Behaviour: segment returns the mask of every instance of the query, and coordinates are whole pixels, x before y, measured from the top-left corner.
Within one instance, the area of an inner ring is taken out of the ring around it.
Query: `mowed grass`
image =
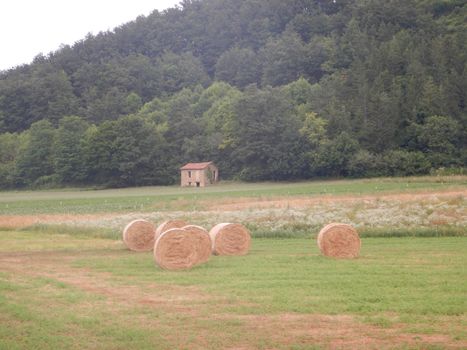
[[[204,188],[181,188],[177,186],[132,188],[99,190],[83,189],[77,189],[50,191],[30,191],[0,192],[0,215],[22,215],[56,213],[66,213],[75,214],[103,212],[126,212],[137,211],[142,212],[172,210],[194,210],[199,209],[210,200],[220,201],[244,197],[258,200],[279,197],[284,199],[294,196],[310,197],[320,195],[347,195],[397,193],[411,193],[424,190],[439,191],[454,189],[465,189],[467,185],[467,176],[452,176],[448,177],[424,177],[390,178],[325,181],[314,181],[290,183],[237,183],[227,182]]]
[[[76,261],[74,266],[96,269],[135,282],[156,282],[188,286],[195,285],[204,287],[207,291],[236,297],[249,302],[245,305],[236,305],[230,310],[240,313],[269,313],[286,312],[334,314],[339,313],[354,313],[371,314],[375,312],[394,312],[406,314],[460,315],[466,311],[467,275],[467,238],[428,238],[376,239],[368,238],[363,241],[362,257],[354,260],[341,260],[325,258],[319,254],[315,241],[306,239],[286,239],[282,240],[262,239],[255,240],[250,254],[242,257],[213,257],[209,263],[191,270],[174,273],[155,269],[150,254],[127,254],[114,259],[88,258]]]
[[[312,239],[253,239],[251,253],[241,257],[212,257],[208,263],[188,271],[170,272],[155,267],[151,253],[135,253],[125,250],[120,242],[102,239],[67,237],[74,244],[68,245],[66,236],[42,232],[0,232],[0,260],[23,256],[23,263],[31,256],[31,269],[0,272],[0,348],[11,349],[89,348],[110,349],[213,349],[236,348],[261,349],[303,349],[327,347],[329,339],[314,340],[297,336],[284,329],[286,340],[278,342],[273,319],[297,315],[313,319],[314,315],[346,315],[354,317],[359,324],[385,329],[397,340],[388,348],[444,348],[443,344],[433,345],[419,334],[448,337],[451,345],[467,344],[466,296],[467,292],[467,237],[419,238],[363,238],[361,258],[353,260],[337,260],[322,257]],[[396,338],[400,334],[413,334],[415,341],[407,343],[407,337]],[[34,253],[27,253],[27,244],[34,240]],[[77,275],[84,279],[78,284]],[[256,320],[261,320],[261,327],[256,324]]]
[[[29,231],[25,230],[19,231],[0,231],[0,253],[16,252],[21,253],[49,251],[53,254],[53,252],[80,251],[86,251],[92,249],[122,249],[122,242],[118,240],[113,235],[111,239],[107,237],[103,238],[101,236],[95,237],[103,231],[98,230],[86,230],[74,229],[75,232],[68,228],[62,232],[59,231],[61,227],[43,227],[42,230],[35,230]]]

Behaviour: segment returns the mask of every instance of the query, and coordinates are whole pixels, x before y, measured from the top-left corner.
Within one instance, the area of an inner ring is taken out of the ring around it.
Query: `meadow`
[[[280,182],[262,183],[223,183],[219,185],[203,188],[182,188],[178,186],[126,188],[120,189],[79,189],[57,190],[0,192],[0,215],[17,215],[62,213],[82,214],[100,212],[150,212],[155,210],[164,211],[201,209],[213,202],[222,202],[245,198],[259,200],[278,198],[283,201],[289,198],[346,195],[354,195],[400,193],[416,193],[422,191],[446,191],[452,189],[465,189],[467,185],[467,176],[437,176],[433,177],[389,178],[284,183]]]
[[[239,184],[231,183],[199,190],[174,187],[106,190],[79,190],[0,193],[0,278],[0,349],[128,349],[326,349],[330,348],[399,349],[458,349],[467,347],[467,296],[466,177],[436,178],[438,177],[290,183]],[[164,218],[180,217],[207,226],[220,220],[241,221],[250,228],[254,237],[249,255],[238,257],[212,257],[209,262],[188,271],[170,272],[161,270],[154,265],[151,253],[136,253],[126,250],[120,239],[122,224],[138,216],[158,222]],[[319,226],[329,220],[353,223],[363,235],[361,257],[353,260],[339,260],[322,257],[314,239]]]

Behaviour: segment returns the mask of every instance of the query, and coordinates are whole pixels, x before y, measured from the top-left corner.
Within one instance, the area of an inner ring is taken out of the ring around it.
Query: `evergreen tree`
[[[85,178],[85,163],[83,146],[85,134],[90,125],[81,118],[77,116],[69,116],[62,118],[59,122],[59,126],[56,132],[56,137],[54,151],[54,163],[55,173],[62,184],[77,184],[82,182]]]

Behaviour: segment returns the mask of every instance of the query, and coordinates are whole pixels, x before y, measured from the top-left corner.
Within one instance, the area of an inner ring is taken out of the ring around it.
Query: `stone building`
[[[200,187],[204,187],[208,185],[216,183],[218,180],[218,176],[219,174],[218,169],[213,162],[203,162],[199,163],[188,163],[180,168],[181,174],[181,187],[189,186]]]

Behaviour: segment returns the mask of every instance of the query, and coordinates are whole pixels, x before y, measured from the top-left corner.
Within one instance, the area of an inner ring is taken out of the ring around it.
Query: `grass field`
[[[467,240],[466,177],[418,178],[295,183],[227,184],[204,189],[153,188],[92,191],[80,190],[0,193],[0,349],[305,349],[462,349],[467,347]],[[167,218],[181,218],[207,227],[221,221],[242,222],[250,228],[254,237],[250,254],[240,257],[212,257],[208,263],[188,271],[170,272],[161,270],[154,265],[151,253],[134,253],[126,250],[120,239],[122,225],[138,216],[157,222]],[[362,235],[362,256],[353,260],[335,260],[321,256],[313,238],[321,225],[331,221],[347,222],[356,226]]]
[[[320,255],[314,241],[306,239],[255,239],[249,255],[242,257],[214,257],[206,264],[189,271],[173,273],[156,269],[150,253],[132,253],[124,249],[121,242],[43,233],[0,231],[0,265],[0,348],[9,349],[91,348],[110,349],[142,348],[173,349],[291,349],[326,348],[461,348],[467,346],[466,296],[467,292],[467,239],[462,237],[432,238],[368,238],[363,240],[363,249],[360,259],[347,261],[328,259]]]
[[[229,183],[203,188],[181,188],[177,186],[161,187],[149,187],[105,190],[75,189],[55,191],[38,191],[0,192],[0,215],[17,215],[63,213],[82,214],[100,212],[149,212],[153,211],[194,210],[203,209],[213,201],[230,201],[240,198],[246,198],[260,200],[275,198],[285,199],[289,198],[322,196],[379,194],[398,193],[414,193],[422,191],[445,191],[453,189],[467,188],[467,176],[451,176],[447,177],[380,178],[376,179],[302,182],[292,183],[264,183],[254,184],[240,183]]]

